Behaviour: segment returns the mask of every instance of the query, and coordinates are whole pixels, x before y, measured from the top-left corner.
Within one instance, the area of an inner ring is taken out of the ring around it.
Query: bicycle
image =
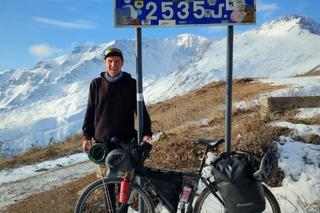
[[[156,205],[160,202],[166,207],[169,212],[174,212],[176,211],[175,207],[171,205],[169,200],[161,194],[158,189],[152,186],[151,181],[154,176],[173,174],[180,175],[186,179],[191,179],[193,184],[189,198],[180,206],[180,212],[194,213],[209,212],[226,212],[223,200],[220,195],[215,182],[212,178],[202,176],[203,169],[205,165],[205,160],[208,153],[211,150],[217,151],[218,146],[224,142],[224,139],[211,141],[202,140],[198,142],[206,146],[198,172],[180,172],[168,170],[163,170],[144,167],[145,166],[138,167],[128,175],[128,172],[125,177],[107,177],[96,181],[89,185],[79,198],[76,204],[75,213],[86,212],[135,212],[139,210],[139,207],[143,207],[142,212],[149,213],[149,212],[154,213]],[[264,212],[281,213],[280,208],[276,199],[270,190],[263,184],[263,188],[266,205]],[[119,199],[120,193],[120,186],[123,179],[129,177],[130,188],[128,201],[125,204],[114,201]],[[198,191],[199,183],[201,183],[206,187],[199,194]],[[142,180],[143,185],[138,185],[137,178]],[[109,190],[112,190],[113,195],[112,202],[110,199],[110,194]]]

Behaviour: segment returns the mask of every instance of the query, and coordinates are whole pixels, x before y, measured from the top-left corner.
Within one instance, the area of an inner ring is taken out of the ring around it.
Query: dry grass
[[[273,122],[274,121],[279,120],[283,120],[296,124],[315,125],[319,125],[320,123],[320,116],[313,117],[311,118],[299,118],[295,117],[297,112],[296,110],[291,110],[286,112],[274,114],[272,117]],[[300,135],[302,136],[296,135],[295,138],[297,140],[305,143],[314,144],[320,144],[320,139],[319,135],[315,134],[311,134],[307,135]]]
[[[318,145],[320,144],[320,136],[315,134],[310,134],[312,135],[308,135],[306,138],[307,143]]]
[[[296,77],[312,76],[320,76],[320,70],[315,70],[311,71],[301,75],[297,75]]]
[[[274,144],[275,146],[274,141],[283,133],[282,129],[276,127],[268,126],[259,115],[259,113],[254,113],[247,117],[242,118],[241,122],[234,124],[234,131],[240,135],[241,135],[241,141],[237,148],[241,150],[246,150],[251,152],[258,156],[262,156],[268,149],[274,147],[275,150]]]
[[[225,94],[225,82],[215,82],[207,85],[197,90],[191,92],[186,95],[176,97],[166,101],[152,105],[148,107],[153,123],[153,128],[155,132],[169,130],[175,127],[185,124],[186,122],[195,121],[206,118],[210,119],[213,123],[224,118]],[[233,83],[233,101],[247,100],[259,94],[268,92],[277,89],[283,88],[285,86],[273,86],[266,84],[254,83],[253,79],[248,78],[244,79],[236,80]]]
[[[320,116],[318,116],[310,118],[299,118],[292,116],[283,116],[281,119],[283,120],[284,119],[289,122],[296,124],[314,125],[316,125],[320,123]]]
[[[219,122],[216,122],[214,126],[191,123],[179,126],[166,132],[164,139],[157,142],[153,145],[152,153],[151,154],[152,158],[146,161],[146,165],[158,168],[167,169],[178,169],[184,171],[194,171],[199,167],[200,159],[202,155],[204,148],[202,145],[197,144],[197,141],[202,138],[207,139],[211,139],[213,138],[218,139],[224,137],[224,120],[220,120]],[[233,116],[233,130],[232,134],[233,148],[235,150],[245,150],[250,151],[256,155],[261,157],[269,148],[276,149],[274,142],[280,134],[288,133],[287,129],[281,129],[266,125],[263,121],[259,119],[259,114],[256,112],[251,114],[247,118],[242,115]],[[236,145],[235,140],[238,134],[242,136],[240,144]],[[280,183],[282,178],[279,179],[281,175],[279,172],[279,178],[273,182]],[[219,151],[220,153],[224,151],[224,147],[222,146]]]
[[[174,170],[187,171],[195,171],[199,166],[200,161],[199,160],[204,149],[204,147],[196,143],[199,138],[209,138],[214,130],[212,127],[207,127],[200,125],[192,124],[187,125],[183,125],[166,132],[166,138],[158,142],[154,143],[153,148],[151,154],[151,159],[146,161],[146,165],[151,167]],[[217,138],[223,136],[223,132],[221,135],[221,128],[217,128]]]
[[[14,167],[21,165],[30,164],[50,159],[55,159],[63,156],[70,155],[72,154],[81,152],[81,143],[82,137],[79,135],[75,135],[71,137],[68,137],[64,142],[58,143],[50,143],[48,147],[34,147],[29,150],[21,155],[20,156],[16,156],[11,159],[7,160],[4,160],[0,162],[0,170],[7,168]]]
[[[320,199],[316,201],[313,203],[314,208],[318,210],[319,212],[320,210]]]

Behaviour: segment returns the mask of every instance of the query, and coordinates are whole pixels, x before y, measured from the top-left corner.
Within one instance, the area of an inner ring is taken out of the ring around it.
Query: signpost
[[[115,27],[168,27],[185,26],[224,25],[255,24],[255,0],[115,0]]]
[[[227,39],[226,76],[226,97],[225,126],[225,138],[226,142],[225,151],[230,153],[231,149],[232,109],[232,72],[233,50],[233,25],[255,24],[256,18],[256,5],[255,0],[115,0],[115,17],[114,19],[115,27],[124,28],[130,27],[136,29],[136,43],[137,53],[136,57],[137,89],[137,106],[138,128],[138,141],[142,143],[143,117],[143,112],[142,69],[141,28],[148,27],[167,27],[190,26],[211,26],[215,25],[226,26],[228,30]],[[143,213],[143,205],[139,211]]]

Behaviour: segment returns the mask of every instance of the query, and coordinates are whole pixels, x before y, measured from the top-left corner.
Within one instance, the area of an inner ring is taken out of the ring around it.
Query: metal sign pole
[[[144,98],[143,100],[142,73],[142,53],[141,28],[137,27],[139,28],[136,28],[136,70],[137,86],[136,84],[137,92],[137,108],[138,128],[138,135],[137,139],[139,144],[143,143],[142,142],[143,135],[143,104]]]
[[[137,109],[138,127],[138,131],[137,136],[138,144],[142,144],[143,134],[143,101],[144,101],[143,97],[142,76],[142,43],[141,28],[137,26],[136,31],[136,71],[137,85],[136,83],[137,91]],[[144,212],[144,205],[143,201],[140,197],[139,200],[139,212],[142,213]],[[143,186],[143,182],[139,179],[138,181],[141,186]]]
[[[233,26],[231,25],[232,26],[228,26],[227,39],[227,47],[226,68],[226,100],[225,121],[225,142],[226,140],[225,147],[225,152],[230,152],[232,149],[231,137],[232,123],[232,82],[233,62]]]

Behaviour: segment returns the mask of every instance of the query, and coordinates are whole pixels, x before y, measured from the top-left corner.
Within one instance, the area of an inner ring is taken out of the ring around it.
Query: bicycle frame
[[[187,208],[186,212],[191,213],[192,211],[192,204],[196,195],[198,187],[200,181],[207,187],[208,187],[212,194],[220,201],[223,206],[225,204],[224,203],[220,197],[218,196],[216,192],[217,190],[214,183],[207,178],[202,177],[202,172],[205,165],[206,157],[210,149],[214,149],[224,142],[225,141],[219,140],[221,141],[217,141],[211,145],[207,143],[209,142],[204,141],[201,143],[206,145],[206,148],[203,154],[201,163],[198,172],[179,172],[182,176],[183,177],[192,178],[193,185],[191,193],[187,203]],[[143,182],[148,182],[148,181],[144,174],[150,170],[155,169],[151,168],[143,167],[142,170],[137,169],[135,172],[136,172],[136,176],[142,178]],[[153,189],[158,196],[160,201],[164,203],[165,203],[166,206],[170,206],[169,202],[166,198],[161,196],[161,194],[157,189]],[[177,173],[176,171],[170,170],[163,170],[157,169],[158,172],[163,173]]]

